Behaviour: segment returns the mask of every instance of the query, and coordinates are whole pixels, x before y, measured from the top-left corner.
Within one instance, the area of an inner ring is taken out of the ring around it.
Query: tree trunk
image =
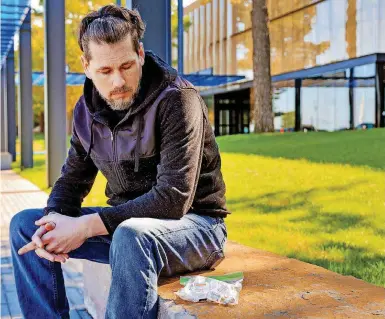
[[[253,8],[251,14],[253,42],[253,73],[254,77],[253,84],[254,99],[255,103],[253,115],[255,124],[254,133],[266,132],[274,132],[274,118],[272,108],[272,93],[271,82],[270,59],[270,40],[268,26],[268,15],[267,11],[266,0],[253,0]]]
[[[40,112],[39,117],[39,125],[40,133],[44,133],[44,112]]]
[[[67,135],[69,135],[69,137],[72,133],[73,126],[72,128],[73,122],[73,112],[69,112],[68,114],[67,112],[67,118],[66,127]]]

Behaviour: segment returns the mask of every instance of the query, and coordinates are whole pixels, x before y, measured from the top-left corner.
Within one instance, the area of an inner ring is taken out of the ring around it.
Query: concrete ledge
[[[244,271],[245,278],[240,298],[240,303],[236,306],[228,307],[207,303],[190,303],[176,298],[174,292],[181,288],[178,277],[167,279],[161,279],[159,285],[160,305],[159,318],[163,319],[178,318],[198,318],[202,319],[225,318],[349,318],[385,318],[385,288],[372,285],[350,276],[344,276],[334,273],[323,268],[256,249],[240,245],[229,241],[226,247],[226,258],[215,270],[204,274],[221,274],[239,271]],[[109,265],[104,265],[84,260],[84,271],[85,303],[89,313],[98,319],[103,318],[107,299],[111,274]]]
[[[6,152],[1,152],[0,162],[1,164],[1,170],[7,170],[11,169],[12,157],[12,155],[10,153]]]

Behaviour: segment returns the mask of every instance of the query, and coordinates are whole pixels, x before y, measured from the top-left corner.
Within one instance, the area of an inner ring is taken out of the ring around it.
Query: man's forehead
[[[137,54],[132,45],[131,38],[126,38],[121,41],[112,44],[104,43],[97,43],[90,40],[89,47],[91,58],[91,62],[96,65],[103,64],[112,64],[121,63],[134,60],[136,58]]]

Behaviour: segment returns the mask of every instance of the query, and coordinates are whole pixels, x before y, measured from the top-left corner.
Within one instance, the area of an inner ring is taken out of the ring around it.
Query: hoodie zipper
[[[122,180],[118,171],[118,165],[117,160],[118,160],[116,148],[115,133],[115,127],[114,129],[109,131],[111,131],[111,137],[113,156],[113,166],[115,170],[115,173],[117,177],[121,187],[124,191],[128,191],[127,190],[124,186],[124,184]]]

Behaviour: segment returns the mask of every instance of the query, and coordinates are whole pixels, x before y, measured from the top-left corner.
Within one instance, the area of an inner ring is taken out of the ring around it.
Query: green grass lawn
[[[225,136],[218,139],[223,161],[223,172],[227,187],[228,208],[233,213],[227,219],[229,238],[243,244],[316,264],[342,274],[355,276],[371,283],[385,287],[385,152],[385,129],[376,130],[327,133],[303,133]],[[15,168],[19,173],[47,191],[45,187],[45,178],[44,155],[35,155],[35,168],[21,171]],[[83,205],[105,205],[104,187],[106,182],[102,176],[98,176],[95,186]]]

